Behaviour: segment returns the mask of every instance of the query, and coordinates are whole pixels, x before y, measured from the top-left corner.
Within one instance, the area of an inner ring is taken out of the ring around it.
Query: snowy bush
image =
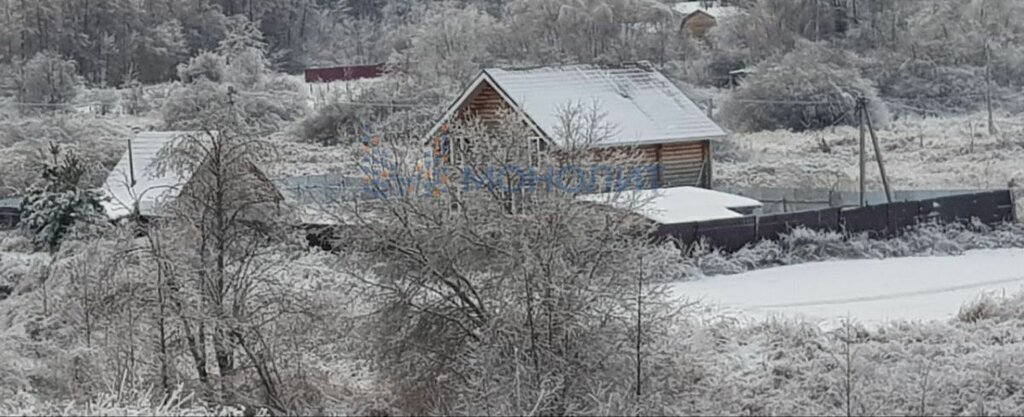
[[[7,415],[93,416],[121,415],[126,416],[224,416],[266,416],[270,414],[265,410],[209,405],[179,387],[165,398],[155,402],[153,389],[122,389],[115,392],[106,392],[83,402],[44,402],[24,390],[0,401],[0,413]]]
[[[936,66],[915,62],[897,73],[893,73],[893,80],[882,86],[882,92],[886,97],[900,100],[898,104],[931,111],[940,111],[960,112],[973,109],[984,103],[984,95],[986,88],[983,68],[968,67]]]
[[[324,145],[335,145],[344,142],[343,138],[347,137],[354,141],[359,128],[358,109],[339,103],[329,103],[319,108],[311,115],[301,121],[299,135],[303,140]]]
[[[943,225],[926,222],[897,237],[888,239],[873,239],[865,233],[851,235],[834,231],[816,231],[804,228],[797,228],[781,236],[777,241],[767,240],[758,242],[731,253],[723,252],[713,248],[703,241],[694,243],[683,252],[688,258],[688,264],[693,266],[704,275],[724,275],[781,265],[789,265],[835,259],[854,259],[917,256],[956,255],[968,250],[1014,247],[1024,249],[1024,226],[1014,223],[989,226],[979,223],[960,224],[956,223]]]
[[[292,89],[293,85],[283,82],[284,89],[277,89],[278,84],[268,84],[257,90],[235,90],[231,84],[214,83],[203,79],[194,82],[177,86],[165,102],[161,110],[165,125],[170,129],[192,129],[196,127],[203,116],[212,110],[233,107],[242,111],[244,117],[268,132],[273,131],[287,123],[297,119],[305,113],[306,107],[301,95]]]
[[[191,58],[187,64],[180,64],[178,68],[178,77],[181,82],[186,83],[191,83],[196,82],[202,79],[213,82],[219,82],[225,79],[227,70],[226,67],[226,61],[223,56],[210,52],[203,52]]]
[[[871,82],[861,77],[858,71],[842,63],[850,60],[840,52],[829,52],[817,44],[804,43],[803,47],[787,54],[780,59],[766,61],[756,66],[756,72],[747,76],[733,94],[723,105],[721,114],[726,124],[735,129],[747,131],[784,129],[798,131],[823,128],[841,124],[856,124],[858,120],[854,117],[858,96],[869,100],[869,111],[876,128],[888,121],[888,114]]]

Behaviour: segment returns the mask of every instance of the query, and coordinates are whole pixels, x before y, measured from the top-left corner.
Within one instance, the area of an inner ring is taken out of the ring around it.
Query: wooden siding
[[[710,176],[711,166],[709,141],[697,141],[695,142],[674,143],[644,146],[630,150],[622,149],[626,154],[616,152],[615,148],[599,150],[595,151],[599,160],[611,162],[636,156],[636,162],[643,166],[645,174],[650,173],[657,176],[653,178],[646,177],[644,185],[655,184],[661,188],[684,186],[694,186],[706,188],[710,188],[711,180]],[[659,167],[655,170],[649,170],[645,168],[655,164]]]
[[[477,90],[458,112],[460,118],[477,117],[486,122],[496,123],[501,111],[509,109],[509,105],[503,100],[496,90],[485,82],[480,84]]]
[[[710,154],[708,141],[694,142],[659,145],[660,152],[661,176],[659,183],[661,187],[694,186],[709,188],[710,184]]]

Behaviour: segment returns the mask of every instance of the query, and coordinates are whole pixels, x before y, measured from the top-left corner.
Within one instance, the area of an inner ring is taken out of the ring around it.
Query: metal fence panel
[[[739,218],[709,221],[697,224],[696,236],[698,239],[703,238],[707,239],[712,245],[727,251],[734,251],[738,250],[747,244],[757,241],[756,230],[756,216],[747,216]]]
[[[868,233],[874,237],[896,236],[920,221],[937,221],[945,223],[964,221],[976,218],[988,225],[1015,220],[1012,196],[1009,190],[994,191],[929,199],[913,202],[897,202],[857,208],[832,208],[777,214],[661,226],[658,233],[674,236],[685,245],[703,237],[722,250],[735,251],[747,244],[767,239],[772,240],[796,227],[803,227],[815,230],[837,230],[841,228],[850,233]]]
[[[817,211],[818,215],[818,230],[825,231],[836,231],[840,230],[841,224],[841,213],[842,209],[840,207],[824,208]]]
[[[690,244],[697,240],[696,239],[697,223],[679,223],[675,224],[670,224],[660,225],[656,232],[656,238],[661,239],[665,239],[666,238],[675,240],[683,244]]]
[[[868,206],[843,210],[840,214],[842,224],[847,232],[852,233],[868,233],[872,236],[882,236],[886,234],[888,229],[888,209],[887,205],[880,205],[876,206]]]
[[[898,235],[908,228],[917,224],[918,218],[919,204],[916,202],[898,202],[887,205],[888,227],[888,235],[893,236]]]

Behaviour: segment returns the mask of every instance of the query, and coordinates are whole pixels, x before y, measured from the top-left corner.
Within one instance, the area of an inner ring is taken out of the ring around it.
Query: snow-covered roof
[[[702,11],[717,19],[729,18],[740,14],[744,11],[738,7],[730,6],[722,6],[717,3],[712,3],[707,7],[703,7],[701,1],[684,1],[674,4],[672,7],[674,11],[684,16],[688,16],[697,11]]]
[[[737,195],[695,187],[679,187],[584,195],[579,197],[584,200],[607,204],[617,208],[633,210],[642,215],[661,224],[671,224],[739,217],[743,216],[730,209],[749,209],[763,206],[759,201]]]
[[[23,198],[19,197],[10,197],[8,198],[0,198],[0,208],[20,208],[22,203]]]
[[[603,67],[588,65],[573,65],[519,70],[485,69],[459,99],[454,102],[443,120],[448,120],[477,87],[484,82],[492,84],[502,97],[516,107],[541,134],[557,143],[558,139],[555,135],[560,126],[559,114],[569,105],[595,106],[606,116],[604,121],[614,126],[616,132],[612,137],[593,146],[637,145],[719,139],[726,136],[725,132],[705,115],[704,111],[695,104],[661,73],[644,65],[617,67]]]
[[[639,66],[617,68],[578,65],[520,70],[488,69],[484,71],[511,100],[551,139],[559,126],[559,111],[576,102],[585,105],[596,104],[605,115],[606,121],[614,125],[618,133],[598,146],[673,142],[689,140],[704,140],[724,137],[726,133],[660,72]]]
[[[174,197],[187,180],[170,171],[159,176],[153,168],[158,152],[177,138],[190,134],[190,132],[174,131],[163,131],[161,132],[139,132],[131,142],[131,164],[129,160],[129,151],[127,150],[108,176],[101,191],[110,199],[102,204],[109,218],[115,219],[131,214],[133,205],[138,201],[140,215],[152,215],[158,203]],[[134,172],[135,185],[131,184],[132,172]]]

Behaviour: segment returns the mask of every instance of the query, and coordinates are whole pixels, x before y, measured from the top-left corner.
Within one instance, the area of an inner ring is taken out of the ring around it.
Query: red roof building
[[[385,64],[374,64],[370,65],[345,66],[322,68],[313,68],[304,70],[305,82],[310,83],[323,83],[337,81],[347,81],[380,77],[385,71]]]

